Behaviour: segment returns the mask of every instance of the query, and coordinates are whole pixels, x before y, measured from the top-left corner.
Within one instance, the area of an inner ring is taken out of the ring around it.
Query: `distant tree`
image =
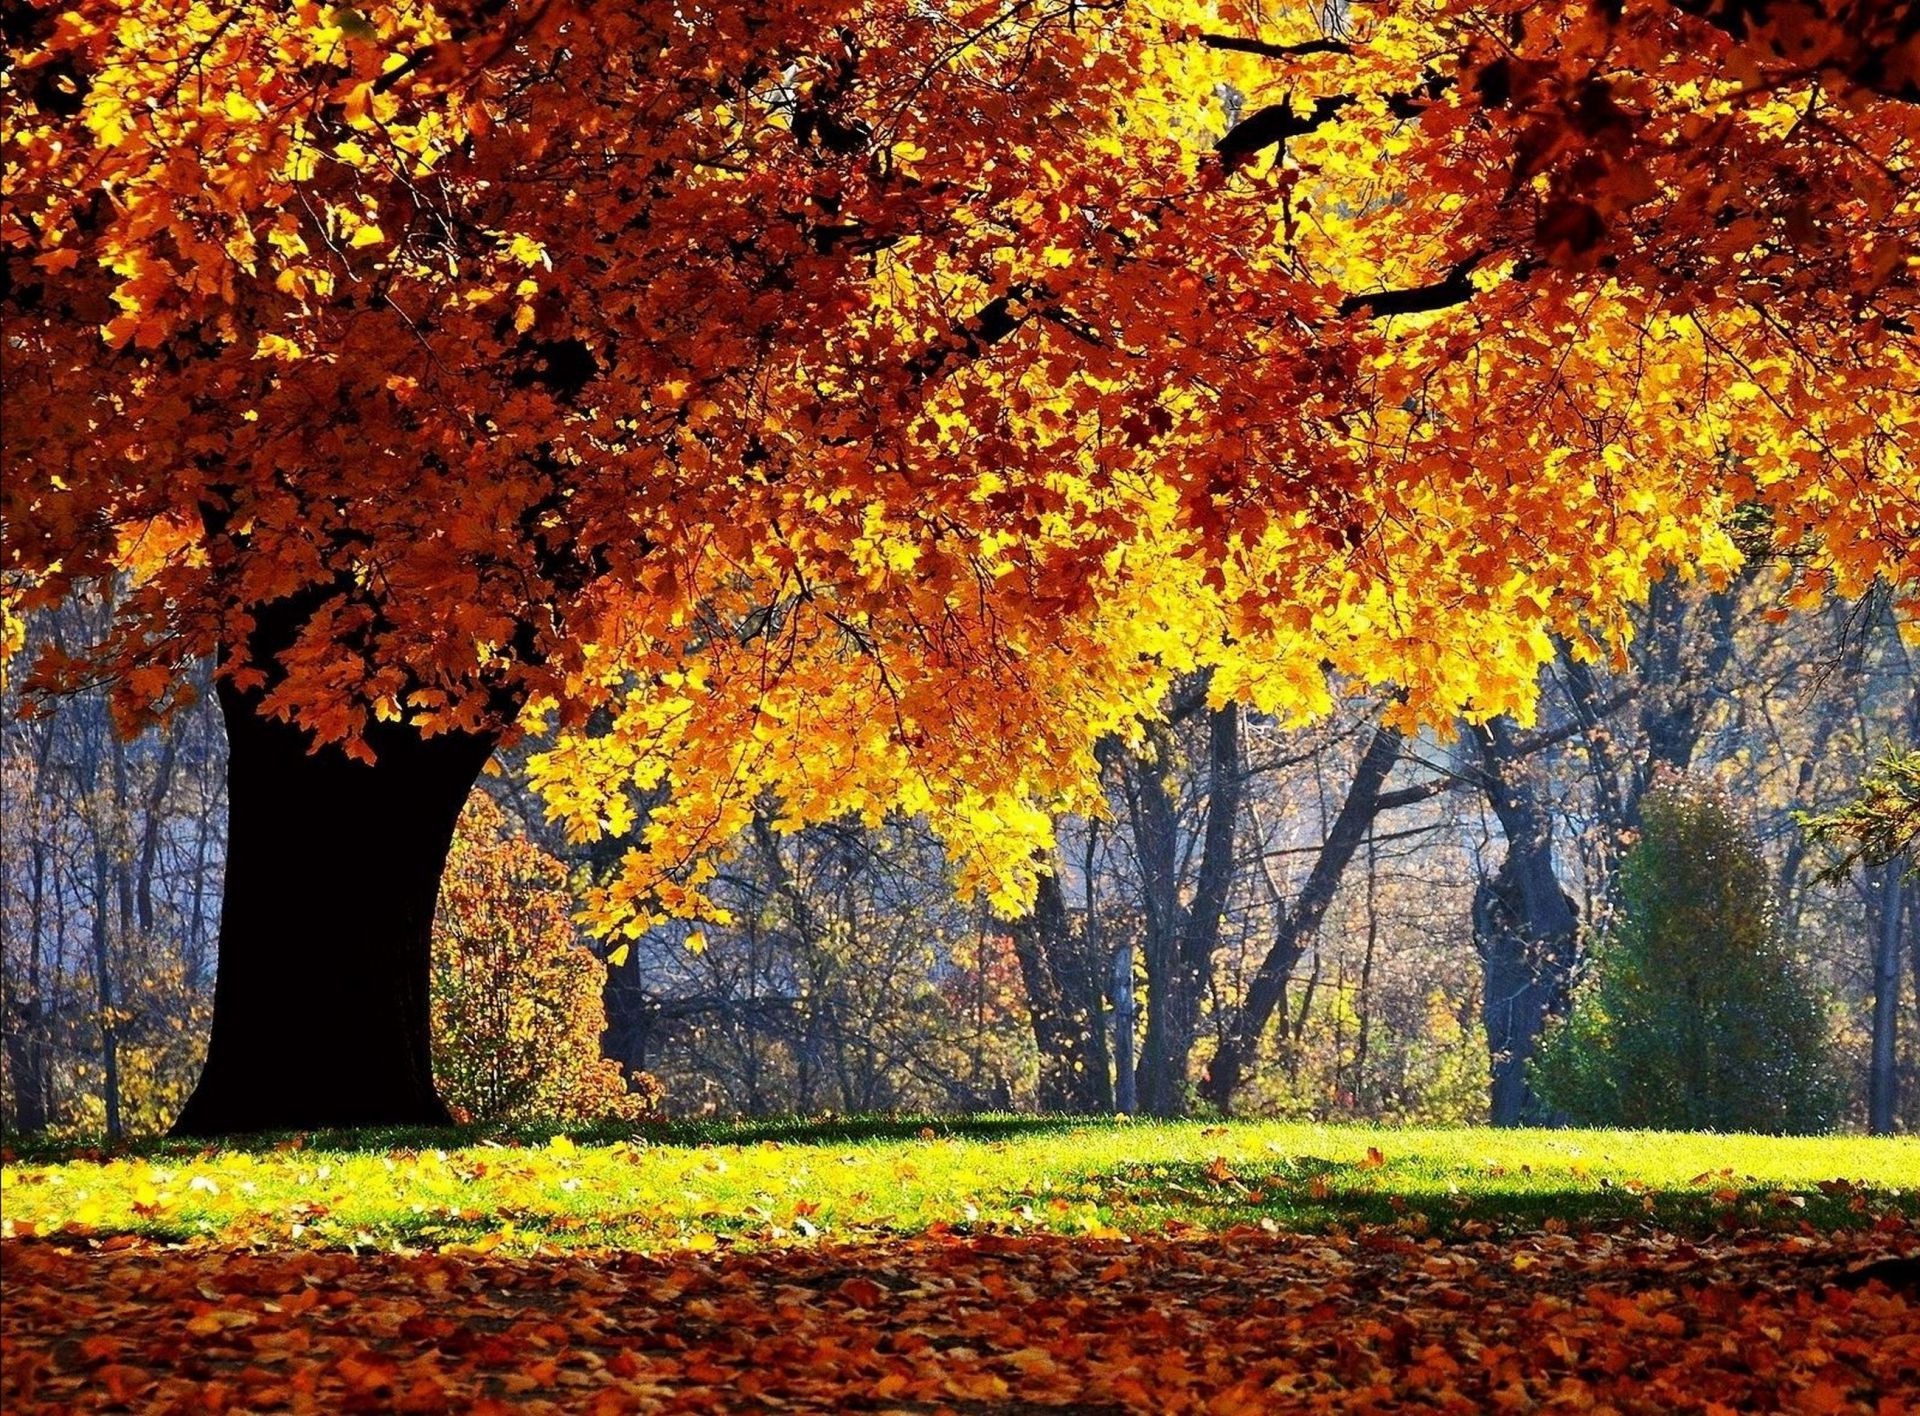
[[[434,1069],[441,1092],[455,1112],[479,1120],[588,1120],[639,1115],[651,1104],[648,1086],[630,1090],[618,1064],[601,1056],[603,964],[580,942],[571,919],[573,905],[562,864],[526,838],[511,833],[499,807],[484,793],[475,793],[461,816],[444,878],[433,930],[432,1016]]]
[[[1644,799],[1642,835],[1622,863],[1621,910],[1567,1016],[1552,1027],[1534,1069],[1534,1088],[1550,1105],[1581,1123],[1718,1130],[1813,1131],[1831,1126],[1839,1104],[1825,1056],[1826,1030],[1820,1000],[1779,930],[1766,861],[1722,795],[1696,783],[1678,780],[1657,787]]]

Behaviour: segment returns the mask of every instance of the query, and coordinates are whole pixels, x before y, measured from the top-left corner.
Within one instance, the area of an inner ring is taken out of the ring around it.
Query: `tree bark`
[[[108,878],[110,867],[104,836],[105,824],[96,818],[93,824],[93,910],[91,926],[97,1009],[99,1019],[102,1096],[106,1136],[117,1141],[123,1133],[119,1073],[119,1027],[115,995],[108,904]]]
[[[20,997],[20,980],[0,975],[0,991],[6,998],[4,1013],[0,1014],[14,1101],[11,1129],[30,1135],[45,1129],[51,1120],[51,1099],[46,1062],[48,1003],[45,995],[42,966],[49,846],[38,803],[33,808],[30,882],[27,913],[28,951],[24,1002]],[[33,794],[45,790],[53,734],[44,732],[34,755]]]
[[[21,1134],[35,1134],[45,1129],[50,1120],[44,1060],[44,1023],[37,997],[19,1007],[10,1003],[6,1013],[3,1038],[13,1099],[12,1112],[6,1119],[7,1128]]]
[[[1913,1001],[1913,1020],[1916,1036],[1920,1036],[1920,890],[1907,890],[1905,935],[1909,961],[1908,970]]]
[[[257,695],[240,695],[224,679],[217,688],[229,742],[229,828],[212,1030],[205,1071],[173,1130],[180,1135],[216,1135],[274,1129],[446,1123],[451,1119],[433,1084],[430,1045],[430,927],[457,816],[495,743],[489,738],[453,732],[426,738],[405,724],[377,723],[366,732],[376,763],[355,762],[335,745],[314,750],[307,732],[257,713]]]

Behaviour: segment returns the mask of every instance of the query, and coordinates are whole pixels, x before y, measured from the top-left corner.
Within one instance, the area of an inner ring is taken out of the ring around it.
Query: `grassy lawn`
[[[1581,1131],[1391,1130],[1292,1123],[1072,1123],[989,1117],[967,1122],[780,1123],[646,1128],[634,1133],[451,1132],[315,1137],[212,1150],[155,1142],[119,1155],[30,1153],[0,1166],[0,1207],[8,1235],[215,1239],[227,1243],[359,1248],[474,1246],[511,1252],[564,1248],[693,1249],[946,1232],[1055,1233],[1098,1236],[1217,1232],[1243,1224],[1302,1231],[1363,1222],[1466,1235],[1626,1221],[1688,1231],[1721,1224],[1855,1226],[1887,1213],[1920,1216],[1920,1139],[1796,1138]]]

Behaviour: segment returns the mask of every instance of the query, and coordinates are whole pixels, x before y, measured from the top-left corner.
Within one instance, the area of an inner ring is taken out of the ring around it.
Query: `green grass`
[[[1381,1222],[1442,1234],[1622,1223],[1690,1231],[1726,1224],[1856,1226],[1890,1213],[1920,1218],[1920,1139],[1796,1138],[1590,1131],[1403,1130],[1288,1123],[1111,1123],[988,1117],[967,1121],[776,1122],[563,1132],[554,1129],[321,1135],[208,1149],[155,1141],[113,1155],[38,1147],[0,1165],[0,1208],[10,1233],[383,1248],[470,1245],[521,1252],[536,1247],[702,1248],[928,1232],[1209,1233],[1247,1225],[1309,1230]]]

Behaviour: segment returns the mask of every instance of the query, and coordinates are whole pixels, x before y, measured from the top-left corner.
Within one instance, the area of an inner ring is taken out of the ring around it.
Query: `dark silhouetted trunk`
[[[1380,791],[1399,756],[1403,739],[1398,731],[1383,727],[1375,731],[1307,879],[1292,907],[1288,909],[1209,1070],[1202,1092],[1222,1111],[1228,1111],[1274,1014],[1284,1001],[1287,983],[1302,956],[1315,939],[1345,871],[1381,808]]]
[[[1908,972],[1913,1005],[1913,1020],[1916,1036],[1920,1036],[1920,889],[1909,888],[1904,892],[1906,896],[1906,915],[1905,936],[1908,955]]]
[[[1041,877],[1033,909],[1010,928],[1028,999],[1030,1019],[1040,1060],[1037,1100],[1041,1111],[1081,1114],[1110,1113],[1114,1104],[1109,1058],[1101,1007],[1103,961],[1084,932],[1074,928],[1057,875]]]
[[[377,762],[357,763],[333,745],[315,752],[305,731],[258,716],[254,695],[242,696],[223,680],[218,690],[229,742],[229,826],[212,1031],[206,1067],[174,1130],[179,1135],[214,1135],[272,1129],[446,1123],[450,1118],[433,1085],[430,1049],[430,928],[438,890],[458,814],[493,747],[492,740],[459,733],[424,738],[405,724],[373,724],[365,735]]]
[[[1501,823],[1508,847],[1496,876],[1477,887],[1473,910],[1474,936],[1483,971],[1483,1013],[1491,1066],[1490,1119],[1496,1126],[1516,1126],[1540,1119],[1527,1074],[1538,1038],[1549,1016],[1565,1004],[1577,943],[1578,915],[1571,897],[1561,888],[1553,863],[1552,814],[1517,756],[1517,742],[1502,721],[1471,730],[1480,750],[1487,797]]]
[[[43,968],[50,867],[50,843],[43,829],[35,829],[31,838],[29,882],[26,921],[28,948],[23,997],[21,979],[0,970],[0,995],[6,1002],[0,1013],[0,1026],[13,1093],[13,1111],[7,1122],[13,1130],[31,1135],[45,1129],[52,1119],[51,1079],[47,1062],[47,1021],[50,1011]],[[44,732],[35,751],[34,783],[44,782],[55,736]]]
[[[43,1131],[49,1123],[48,1081],[45,1064],[44,1023],[37,999],[9,1012],[4,1031],[4,1044],[13,1099],[12,1112],[6,1119],[7,1128],[25,1135]]]

